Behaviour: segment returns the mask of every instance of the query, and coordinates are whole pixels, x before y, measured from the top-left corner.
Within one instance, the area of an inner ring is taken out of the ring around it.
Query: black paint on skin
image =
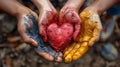
[[[28,15],[24,17],[24,23],[26,27],[26,33],[38,43],[38,47],[34,49],[40,50],[38,51],[43,52],[50,54],[48,55],[50,55],[54,57],[54,60],[58,60],[57,59],[59,55],[59,53],[58,53],[51,48],[48,43],[43,42],[43,41],[40,35],[39,34],[38,25],[37,21],[33,15],[32,14],[28,14]]]

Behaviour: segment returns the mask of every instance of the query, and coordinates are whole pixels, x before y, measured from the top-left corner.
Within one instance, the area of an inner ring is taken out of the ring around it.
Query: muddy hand
[[[80,17],[82,20],[82,24],[81,33],[78,39],[78,42],[71,43],[73,44],[67,48],[64,53],[65,62],[67,63],[77,60],[83,56],[93,44],[97,41],[98,41],[100,34],[102,28],[99,15],[93,11],[90,11],[90,9],[86,9],[84,10],[80,13]]]
[[[43,43],[43,42],[39,34],[38,29],[38,25],[37,21],[38,17],[36,13],[31,10],[18,2],[19,1],[13,0],[1,0],[0,5],[0,10],[3,10],[8,13],[16,17],[17,17],[18,23],[18,31],[24,40],[26,42],[35,46],[38,46],[38,48],[36,49],[38,53],[39,54],[43,57],[48,60],[53,61],[55,57],[56,62],[57,61],[59,62],[62,60],[58,58],[60,58],[60,54],[55,52],[55,51],[51,49],[52,48],[47,45],[48,44]],[[33,1],[37,1],[39,0],[35,0]],[[46,0],[42,0],[44,1]]]
[[[48,43],[44,43],[40,35],[39,36],[38,24],[36,19],[35,16],[31,15],[33,14],[29,14],[23,17],[24,21],[24,24],[26,28],[26,32],[28,36],[37,42],[38,46],[36,49],[37,53],[46,59],[50,61],[54,61],[54,60],[58,62],[61,61],[61,55],[60,57],[61,54],[56,52],[50,47]]]

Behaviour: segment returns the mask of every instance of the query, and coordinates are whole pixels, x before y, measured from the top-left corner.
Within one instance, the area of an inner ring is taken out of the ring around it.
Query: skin
[[[52,5],[49,0],[32,0],[32,1],[37,7],[39,11],[39,20],[38,18],[39,24],[39,32],[40,34],[43,38],[44,42],[47,42],[47,35],[46,30],[48,25],[54,21],[57,21],[58,15],[56,10]],[[42,1],[42,2],[41,3],[41,1]]]
[[[112,6],[113,5],[119,2],[120,2],[120,0],[96,0],[95,2],[86,8],[80,13],[80,17],[82,21],[82,26],[81,33],[79,37],[77,42],[72,43],[72,45],[67,48],[64,53],[64,58],[66,63],[69,63],[73,61],[77,60],[82,57],[95,42],[99,40],[100,33],[102,29],[100,18],[99,16],[106,10]]]
[[[80,13],[80,18],[81,18],[83,22],[82,29],[83,27],[82,32],[77,41],[79,42],[74,42],[71,46],[67,48],[64,54],[66,64],[74,60],[76,60],[80,58],[88,49],[88,48],[92,46],[92,44],[98,40],[101,29],[102,29],[99,17],[100,14],[113,5],[120,0],[96,0],[92,5],[88,7]],[[40,12],[39,19],[36,14],[31,10],[29,8],[25,7],[16,1],[15,0],[11,0],[5,1],[7,0],[1,0],[0,5],[0,9],[5,11],[12,15],[17,17],[18,21],[18,30],[25,41],[26,42],[30,43],[35,46],[37,46],[37,43],[25,33],[26,31],[25,27],[23,23],[23,17],[30,13],[34,15],[39,21],[39,30],[41,30],[43,31],[39,33],[42,34],[45,42],[46,40],[47,42],[46,32],[44,31],[46,28],[44,27],[48,26],[46,25],[52,22],[48,22],[48,21],[52,21],[57,14],[55,9],[54,8],[50,3],[48,0],[40,0],[42,1],[40,4],[39,0],[32,0],[33,2],[38,8]],[[75,4],[71,4],[76,1],[72,0],[68,0],[68,1],[64,7],[62,8],[60,12],[60,18],[70,11],[73,11],[71,12],[77,16],[74,16],[78,19],[78,23],[80,19],[79,20],[77,13],[82,4],[83,4],[84,0],[77,0]],[[53,57],[48,55],[49,54],[44,53],[44,52],[42,53],[38,51],[39,54],[45,58],[51,61],[53,61]],[[70,16],[69,18],[67,14],[67,19],[64,20],[70,20]],[[89,18],[95,18],[93,17],[97,18],[92,20]],[[62,60],[60,59],[56,60],[58,61],[58,62]],[[102,8],[101,10],[99,7],[100,5]],[[61,12],[65,12],[63,15]],[[46,23],[43,23],[44,20]],[[70,4],[70,8],[68,8],[69,6]],[[80,25],[79,23],[76,24]],[[76,28],[79,30],[81,29]],[[93,33],[90,32],[93,31]],[[87,17],[88,19],[85,18]],[[47,21],[45,21],[46,19]],[[78,25],[77,27],[79,27]],[[76,39],[75,37],[74,39]],[[44,5],[45,4],[47,5]],[[49,17],[50,16],[52,17]],[[87,31],[88,30],[90,31]]]
[[[77,1],[72,0],[68,0],[66,4],[64,6],[60,11],[59,16],[59,20],[60,24],[67,23],[65,22],[71,23],[74,27],[73,40],[76,41],[79,34],[80,34],[81,24],[81,20],[78,14],[78,12],[80,8],[84,2],[86,0],[75,0]]]
[[[48,41],[46,30],[47,32],[46,28],[47,30],[47,26],[55,21],[57,21],[58,15],[57,11],[56,10],[52,5],[49,0],[32,0],[32,1],[37,7],[39,11],[38,26],[39,24],[39,33],[42,37],[45,43],[46,41],[47,43],[47,39]],[[52,61],[61,62],[62,60],[62,56],[61,58],[62,54],[63,53],[59,53],[61,54],[59,55],[57,60],[54,60],[53,56],[52,56],[48,54],[49,53],[41,52],[37,50],[38,54],[42,56],[46,59],[50,61]]]
[[[50,0],[40,0],[42,1],[36,0],[32,0],[32,2],[36,5],[39,10],[39,15],[40,13],[39,17],[38,21],[39,19],[39,32],[43,38],[43,39],[46,43],[47,39],[47,35],[46,30],[47,26],[53,22],[58,16],[57,12],[54,7],[53,7],[49,1]],[[68,22],[73,24],[75,28],[75,32],[73,36],[73,39],[76,40],[77,40],[76,37],[77,39],[79,32],[80,34],[80,28],[81,24],[80,21],[81,23],[78,13],[78,9],[79,11],[80,6],[82,6],[82,5],[78,3],[82,3],[85,1],[83,0],[84,1],[76,0],[78,1],[68,0],[68,2],[66,4],[61,10],[59,15],[60,15],[59,21],[61,24],[66,22],[67,20]],[[47,60],[48,59],[53,60],[52,56],[48,55],[49,54],[44,54]],[[74,14],[76,16],[73,17],[70,15]],[[65,19],[63,18],[65,15],[66,18]],[[64,22],[60,20],[65,20],[65,22]],[[72,4],[74,2],[77,4]],[[72,20],[70,19],[74,18],[74,20]],[[40,53],[39,53],[40,55],[42,54]],[[44,5],[45,4],[47,5]],[[64,12],[66,13],[63,13]]]
[[[39,8],[39,11],[41,9],[40,13],[41,12],[39,17],[38,18],[37,14],[28,8],[24,6],[15,0],[6,0],[8,1],[4,0],[1,0],[0,5],[0,10],[2,10],[16,17],[17,17],[18,23],[18,31],[24,40],[26,42],[34,46],[37,46],[38,45],[37,42],[28,35],[26,33],[28,27],[29,29],[32,25],[32,23],[30,22],[25,21],[25,17],[29,19],[27,20],[33,20],[29,18],[28,17],[29,13],[30,14],[34,16],[37,20],[41,21],[41,19],[43,19],[45,17],[47,9],[50,10],[48,8],[44,9],[43,10],[44,7],[39,7],[41,8],[37,7]],[[50,55],[48,53],[42,52],[38,50],[35,51],[39,54],[39,55],[43,57],[47,60],[51,61],[55,61],[54,60],[54,58]],[[59,57],[55,60],[56,62],[60,62],[63,60],[61,58],[62,54],[59,54]],[[47,5],[46,8],[48,6],[44,1],[44,0],[42,2]],[[41,4],[37,4],[37,6],[41,5],[40,6],[42,5]],[[27,24],[27,28],[26,25],[25,24]],[[52,51],[54,52],[56,51]],[[52,53],[54,54],[56,53]]]
[[[24,22],[23,17],[26,16],[26,15],[31,13],[32,14],[36,17],[36,20],[38,18],[37,14],[33,12],[33,11],[26,7],[22,5],[15,0],[6,0],[8,1],[4,0],[1,0],[0,5],[0,10],[2,10],[16,17],[17,17],[18,21],[18,31],[24,40],[26,42],[31,44],[35,46],[37,46],[37,42],[31,38],[25,33],[26,31],[25,26],[23,22]],[[9,4],[9,5],[8,6],[8,4]]]

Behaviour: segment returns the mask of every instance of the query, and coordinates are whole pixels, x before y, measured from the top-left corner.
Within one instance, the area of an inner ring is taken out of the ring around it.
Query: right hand
[[[102,29],[102,27],[100,19],[99,14],[94,11],[90,10],[92,9],[87,8],[83,10],[80,14],[80,18],[82,19],[82,23],[81,34],[79,35],[78,42],[73,42],[71,46],[70,46],[66,49],[64,54],[65,62],[68,63],[72,62],[73,61],[77,60],[83,56],[94,43],[99,40],[100,33]]]
[[[78,14],[78,11],[74,10],[76,9],[72,7],[68,5],[69,6],[65,6],[61,9],[59,17],[59,22],[62,24],[67,22],[68,23],[72,24],[74,28],[74,31],[73,36],[72,36],[74,41],[77,41],[77,39],[80,33],[81,27],[81,20]]]
[[[30,44],[34,46],[37,46],[38,45],[37,42],[28,35],[26,34],[27,28],[32,26],[33,25],[29,22],[26,22],[25,17],[27,17],[27,15],[32,14],[36,17],[36,20],[38,18],[37,14],[31,10],[26,8],[25,10],[24,8],[23,13],[21,10],[21,13],[17,15],[18,22],[17,26],[18,24],[18,31],[21,36],[25,42]],[[27,19],[30,20],[30,18]],[[26,25],[27,23],[27,27]]]

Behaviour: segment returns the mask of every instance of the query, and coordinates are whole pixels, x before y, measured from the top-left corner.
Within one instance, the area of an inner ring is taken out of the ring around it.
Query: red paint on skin
[[[65,23],[60,26],[59,26],[55,23],[53,23],[49,25],[47,29],[47,32],[49,41],[48,41],[53,48],[57,51],[59,51],[63,49],[68,45],[70,40],[71,40],[73,33],[73,28],[72,24],[68,23]]]
[[[47,28],[46,23],[47,25],[46,20],[47,19],[43,19],[41,22],[40,33],[42,37],[44,42],[47,42],[47,35],[46,30]]]
[[[73,24],[74,28],[74,32],[73,37],[74,41],[77,41],[77,39],[80,33],[81,26],[81,22],[80,18],[75,11],[71,8],[66,8],[66,11],[69,11],[66,13],[67,14],[63,16],[63,19],[65,19],[65,21],[70,23]]]
[[[77,18],[77,14],[74,13],[72,9],[68,9],[71,10],[67,12],[71,12],[70,15],[69,19],[67,16],[67,19],[64,15],[61,20],[60,18],[58,22],[58,15],[51,12],[45,13],[47,14],[47,18],[49,19],[44,20],[46,19],[42,20],[45,22],[42,22],[43,26],[47,26],[45,28],[47,29],[43,29],[42,34],[42,35],[46,36],[42,38],[44,39],[42,40],[46,41],[46,37],[48,41],[53,48],[57,51],[61,51],[65,49],[65,47],[67,47],[72,39],[72,38],[76,41],[79,34],[80,34],[81,22],[78,18],[80,17],[78,16]]]
[[[48,38],[47,40],[47,35],[46,30],[47,32],[47,26],[51,24],[52,23],[57,21],[57,14],[52,13],[51,11],[47,11],[46,14],[46,15],[41,22],[41,28],[40,26],[41,30],[40,28],[40,33],[44,42],[47,42]]]

